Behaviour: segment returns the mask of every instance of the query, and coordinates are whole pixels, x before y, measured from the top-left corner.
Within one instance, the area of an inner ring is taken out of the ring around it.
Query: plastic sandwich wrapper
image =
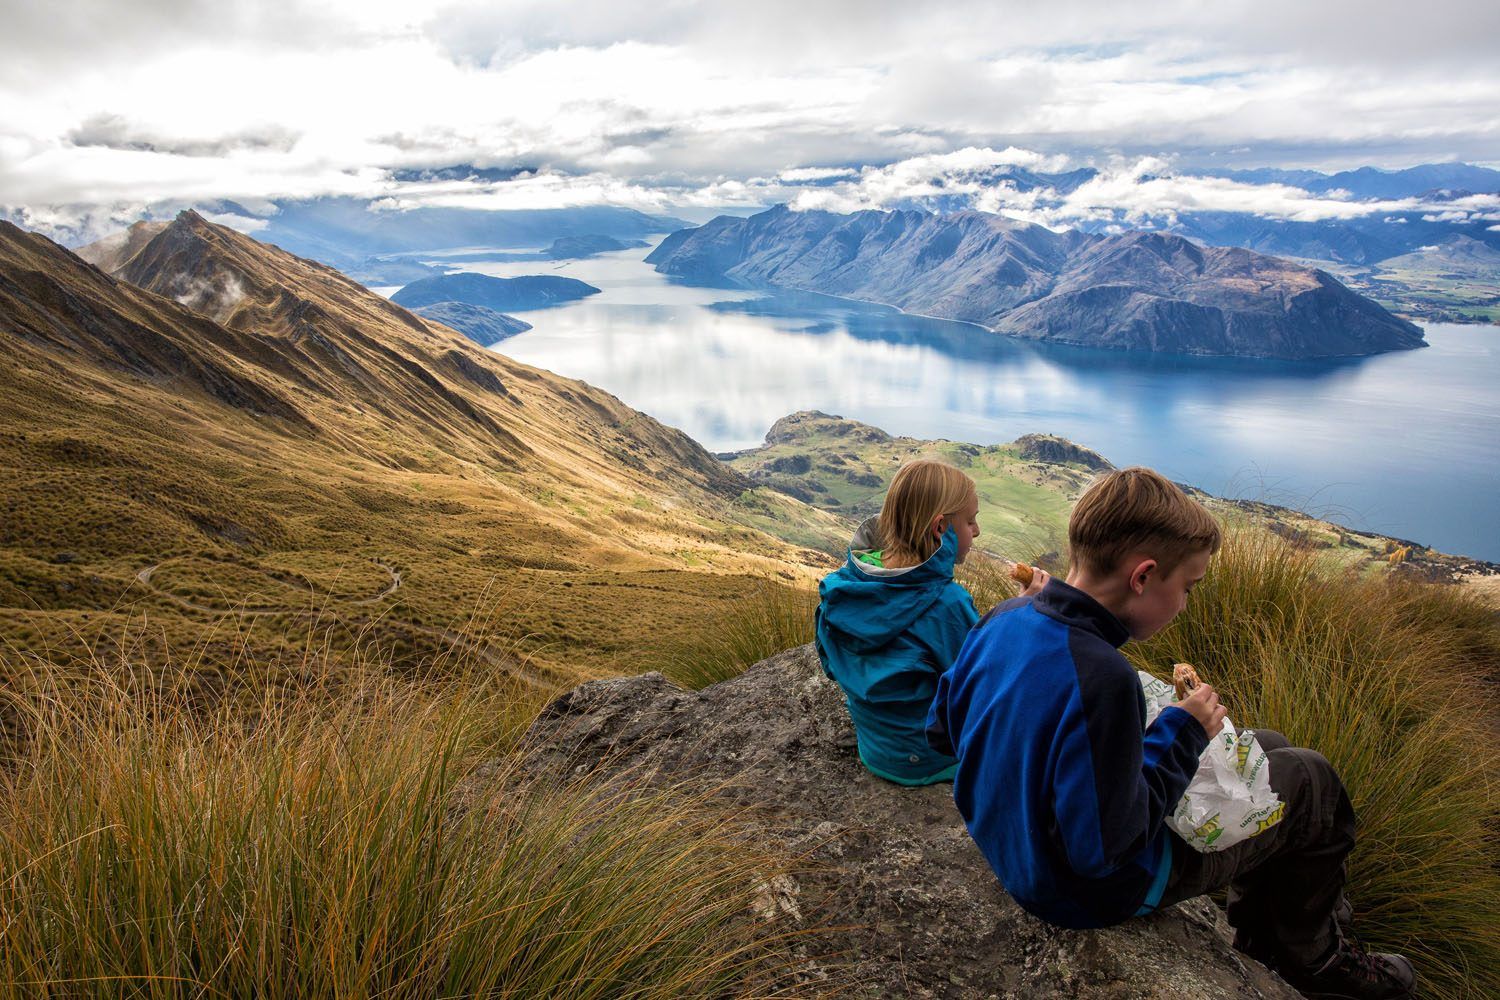
[[[1239,733],[1227,717],[1221,730],[1201,755],[1199,767],[1168,821],[1172,829],[1194,849],[1205,853],[1223,850],[1267,830],[1283,819],[1284,805],[1270,786],[1268,757],[1250,729]],[[1146,708],[1146,722],[1148,727],[1164,707],[1177,703],[1173,686],[1147,673],[1139,672]]]

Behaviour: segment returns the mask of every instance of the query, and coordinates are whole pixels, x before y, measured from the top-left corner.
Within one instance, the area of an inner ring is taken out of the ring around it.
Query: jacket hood
[[[824,579],[820,585],[823,623],[847,637],[849,647],[856,651],[877,649],[891,641],[931,607],[952,580],[958,546],[956,532],[950,527],[945,531],[939,548],[923,564],[897,569],[884,569],[860,563],[854,554],[877,548],[879,538],[875,517],[863,522],[852,537],[845,565]]]

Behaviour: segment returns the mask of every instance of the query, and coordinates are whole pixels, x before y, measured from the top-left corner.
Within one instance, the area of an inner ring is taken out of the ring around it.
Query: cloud
[[[784,170],[778,173],[776,180],[786,184],[800,184],[854,177],[858,175],[858,171],[853,168],[843,167],[834,168],[816,167],[804,167]]]
[[[1010,147],[1003,150],[969,148],[949,154],[915,157],[879,168],[865,168],[856,175],[822,187],[791,191],[790,205],[796,210],[860,211],[865,209],[916,208],[947,210],[972,207],[1059,229],[1086,223],[1131,225],[1174,224],[1186,213],[1243,213],[1271,219],[1301,222],[1346,220],[1381,214],[1427,211],[1426,221],[1459,222],[1483,219],[1500,204],[1500,194],[1476,194],[1432,202],[1417,198],[1356,200],[1345,190],[1318,195],[1286,183],[1256,184],[1176,170],[1171,160],[1159,157],[1115,158],[1098,168],[1093,176],[1069,191],[1055,185],[1050,174],[1079,164],[1068,159]],[[1008,167],[1021,167],[1025,174],[1009,175]]]
[[[252,126],[227,135],[183,138],[173,137],[138,125],[118,114],[102,113],[88,119],[66,135],[66,140],[76,147],[102,146],[110,148],[151,152],[190,157],[219,157],[238,150],[290,151],[296,144],[300,134],[272,123]]]
[[[652,4],[607,0],[296,0],[268,5],[250,0],[84,0],[56,7],[10,4],[0,52],[0,204],[14,216],[101,218],[120,207],[211,199],[254,200],[346,194],[405,203],[430,197],[549,203],[587,197],[696,204],[717,196],[738,207],[796,197],[803,206],[866,207],[902,198],[969,199],[978,205],[1060,219],[1102,212],[1172,213],[1217,205],[1265,205],[1280,218],[1336,218],[1352,209],[1293,190],[1259,191],[1191,176],[1191,163],[1350,166],[1370,162],[1393,166],[1450,158],[1492,159],[1500,139],[1500,71],[1490,49],[1500,30],[1500,4],[1433,0],[1418,12],[1390,0],[1206,5],[1177,0],[1145,6],[1086,0],[1048,7],[972,2],[665,0]],[[1098,183],[1056,205],[1019,185],[986,179],[1008,167],[1044,172],[1061,160],[1106,163]],[[420,188],[411,178],[463,164],[495,172],[473,189]],[[1155,178],[1116,176],[1158,154],[1181,168]]]

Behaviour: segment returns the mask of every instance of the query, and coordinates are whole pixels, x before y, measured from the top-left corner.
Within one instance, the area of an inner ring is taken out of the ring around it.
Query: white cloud
[[[979,206],[1060,219],[1107,211],[1165,214],[1214,206],[1265,205],[1280,218],[1344,218],[1336,199],[1192,178],[1187,170],[1150,179],[1128,174],[1148,153],[1338,166],[1492,156],[1500,137],[1500,74],[1490,44],[1500,33],[1500,4],[1433,0],[1418,14],[1392,0],[1203,5],[1180,0],[1145,6],[1090,0],[1048,7],[972,2],[914,5],[888,0],[627,3],[622,0],[299,0],[268,5],[247,0],[82,0],[61,7],[10,3],[0,53],[0,204],[34,218],[221,197],[246,202],[324,194],[550,204],[595,197],[635,204],[721,202],[738,207],[797,197],[801,205],[852,208],[904,199],[970,197]],[[986,182],[983,173],[1010,166],[1043,171],[1114,152],[1121,163],[1061,205]],[[415,190],[391,182],[389,170],[463,163],[533,170],[524,182],[481,190]]]
[[[777,180],[789,184],[796,184],[853,177],[858,175],[858,170],[845,167],[839,168],[805,167],[783,170],[778,173]]]

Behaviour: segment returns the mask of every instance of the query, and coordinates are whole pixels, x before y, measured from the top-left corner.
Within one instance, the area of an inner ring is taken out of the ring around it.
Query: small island
[[[450,302],[462,303],[502,312],[545,308],[580,299],[601,292],[598,288],[576,279],[557,276],[523,276],[512,278],[498,278],[480,274],[465,272],[422,279],[407,285],[393,295],[390,301],[410,309]]]
[[[558,238],[541,254],[545,257],[556,259],[585,259],[602,253],[628,249],[644,248],[650,244],[641,240],[623,240],[608,236],[597,235],[567,236]]]

